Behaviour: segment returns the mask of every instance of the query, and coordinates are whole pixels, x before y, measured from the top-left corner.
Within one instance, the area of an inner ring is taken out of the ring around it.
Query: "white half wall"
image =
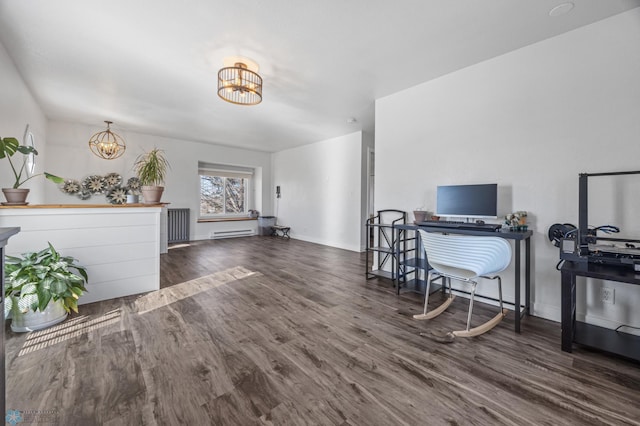
[[[0,226],[5,227],[19,226],[22,230],[11,239],[6,250],[7,254],[17,256],[29,252],[35,252],[45,249],[50,242],[63,256],[72,256],[78,260],[77,264],[85,267],[89,278],[86,287],[88,291],[80,297],[79,304],[83,304],[156,290],[160,289],[160,207],[115,207],[107,206],[99,208],[0,208]]]
[[[364,194],[361,187],[363,136],[361,131],[292,149],[277,152],[273,156],[273,186],[281,186],[281,198],[275,200],[275,208],[278,224],[291,227],[291,234],[293,238],[355,251],[361,251],[361,231],[364,221],[362,209],[362,198]]]
[[[43,166],[45,158],[47,138],[47,119],[29,89],[24,82],[2,43],[0,41],[0,74],[2,90],[0,96],[0,137],[15,137],[23,144],[23,138],[27,124],[34,135],[36,148],[39,154],[36,158],[35,173],[41,173],[45,170]],[[42,203],[44,198],[43,189],[46,179],[42,176],[37,176],[20,187],[31,189],[27,201],[33,204]],[[1,159],[0,164],[0,188],[12,187],[15,180],[7,159]],[[22,159],[20,154],[15,154],[12,159],[15,166],[20,167]],[[0,196],[4,202],[4,197]]]
[[[376,102],[376,209],[397,208],[410,212],[418,206],[434,211],[437,185],[498,182],[499,186],[499,215],[518,210],[528,210],[530,225],[535,231],[532,243],[534,273],[532,296],[534,315],[560,321],[560,273],[555,269],[559,251],[547,240],[547,229],[554,223],[578,223],[578,173],[640,170],[640,7],[630,11],[518,50],[381,99]],[[603,283],[590,281],[586,287],[579,285],[578,317],[590,316],[590,322],[609,326],[622,323],[640,326],[640,312],[633,307],[640,305],[640,289],[611,282],[628,301],[605,307],[597,296]],[[636,186],[617,198],[626,200],[624,204],[611,203],[604,195],[590,194],[592,204],[635,212],[635,220],[620,224],[627,234],[640,238],[640,222],[636,219],[640,206],[640,189]],[[513,269],[504,273],[506,297],[513,300]],[[479,293],[491,293],[491,287],[480,287]]]
[[[190,208],[190,240],[208,239],[212,231],[219,229],[227,230],[240,224],[244,227],[258,228],[255,221],[208,223],[197,223],[199,208],[199,188],[198,161],[235,165],[255,168],[256,172],[251,186],[254,192],[249,208],[258,210],[265,215],[273,214],[271,189],[268,184],[271,174],[271,157],[270,153],[169,138],[131,132],[118,128],[116,122],[111,128],[126,140],[127,148],[123,156],[114,160],[100,159],[90,152],[88,145],[89,138],[95,133],[105,129],[104,124],[98,123],[94,126],[56,121],[49,121],[49,149],[46,166],[48,171],[68,179],[81,180],[85,177],[93,174],[102,175],[112,172],[120,173],[125,180],[134,175],[132,167],[138,155],[155,147],[163,149],[171,166],[165,184],[165,191],[162,198],[163,202],[170,203],[168,208]],[[63,193],[52,183],[48,182],[45,202],[54,204],[91,203],[107,203],[105,197],[101,195],[93,197],[86,201]]]

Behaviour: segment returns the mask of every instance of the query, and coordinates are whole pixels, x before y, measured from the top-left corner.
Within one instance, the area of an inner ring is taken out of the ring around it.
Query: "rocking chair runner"
[[[414,319],[431,319],[443,312],[451,303],[455,297],[452,293],[450,280],[453,279],[472,284],[466,330],[452,332],[453,336],[466,337],[476,336],[485,333],[497,325],[504,317],[508,311],[503,309],[501,279],[497,274],[507,268],[511,261],[511,247],[507,241],[498,237],[473,236],[435,233],[419,230],[420,236],[429,263],[432,268],[428,274],[423,314],[414,315]],[[500,311],[495,317],[481,325],[470,329],[474,298],[478,278],[498,279]],[[448,282],[449,290],[449,297],[437,308],[427,313],[430,286],[431,282],[440,278]]]

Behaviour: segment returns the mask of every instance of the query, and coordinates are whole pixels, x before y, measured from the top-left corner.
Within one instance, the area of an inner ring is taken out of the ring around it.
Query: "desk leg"
[[[369,249],[371,245],[370,242],[370,231],[369,227],[365,227],[366,231],[365,252],[365,279],[369,280]]]
[[[521,316],[521,307],[520,298],[521,288],[520,290],[521,282],[520,272],[521,270],[521,244],[520,240],[516,240],[515,243],[515,332],[520,334],[521,330],[520,328]]]
[[[561,276],[561,350],[567,352],[572,352],[572,345],[574,336],[575,316],[575,297],[576,275],[569,272],[562,271]]]
[[[397,235],[398,240],[394,248],[396,261],[395,263],[396,291],[396,295],[400,295],[400,287],[401,283],[400,276],[401,271],[400,268],[400,255],[401,251],[400,246],[400,242],[402,239],[404,230],[399,229],[398,231],[398,237]]]
[[[525,241],[525,311],[526,315],[530,315],[530,297],[531,275],[531,266],[530,245],[531,239],[528,237]]]

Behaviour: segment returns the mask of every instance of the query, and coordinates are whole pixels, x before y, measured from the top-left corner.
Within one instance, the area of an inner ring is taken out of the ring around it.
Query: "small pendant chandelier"
[[[241,105],[256,105],[262,101],[262,77],[254,71],[248,69],[246,64],[241,62],[237,62],[231,67],[226,67],[219,70],[218,77],[218,93],[219,97],[228,102]]]
[[[89,139],[89,146],[92,152],[97,156],[101,158],[110,160],[122,156],[127,147],[122,137],[112,132],[110,128],[111,121],[105,121],[107,124],[107,130],[96,133]]]

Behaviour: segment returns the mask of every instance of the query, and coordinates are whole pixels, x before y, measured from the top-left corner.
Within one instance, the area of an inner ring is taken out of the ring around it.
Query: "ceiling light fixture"
[[[221,68],[218,74],[218,96],[228,102],[240,105],[256,105],[262,101],[262,77],[254,71],[248,69],[246,64],[241,62],[236,62],[234,66]]]
[[[565,14],[571,11],[574,7],[574,3],[570,2],[565,2],[553,8],[549,11],[549,16],[553,17],[557,17]]]
[[[105,121],[107,124],[107,130],[96,133],[89,139],[89,146],[92,152],[97,156],[101,158],[110,160],[122,156],[127,147],[122,137],[112,132],[110,128],[111,121]]]

